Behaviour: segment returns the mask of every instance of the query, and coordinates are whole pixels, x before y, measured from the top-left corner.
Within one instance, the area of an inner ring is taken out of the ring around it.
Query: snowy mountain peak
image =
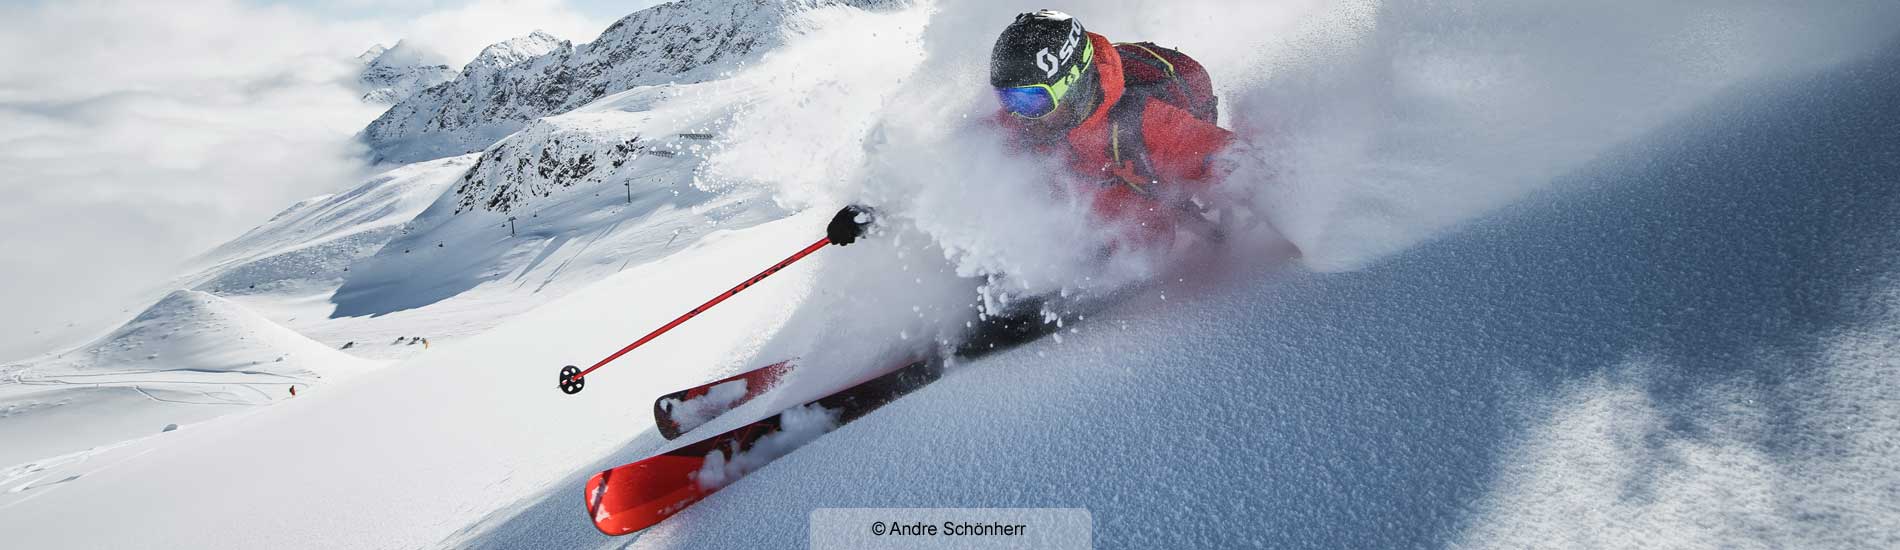
[[[376,54],[367,61],[367,65],[399,67],[446,64],[447,60],[445,56],[424,47],[416,45],[406,40],[400,40],[393,46],[385,47],[378,45],[365,52],[366,56],[372,53]]]
[[[561,49],[572,47],[570,43],[537,29],[528,35],[514,38],[488,46],[466,68],[479,67],[497,69],[504,69],[536,57],[543,56]]]
[[[366,64],[358,79],[365,101],[373,103],[394,104],[407,98],[422,90],[450,81],[456,76],[457,72],[447,64],[444,56],[411,44],[406,41],[398,41],[394,47],[375,46],[357,58]]]
[[[539,32],[489,47],[453,81],[401,101],[364,129],[363,136],[381,162],[410,162],[480,151],[538,118],[570,111],[606,95],[647,84],[702,82],[739,66],[781,42],[789,15],[816,8],[836,6],[878,9],[909,5],[907,0],[681,0],[642,10],[617,21],[591,43],[574,45]]]
[[[356,57],[357,61],[367,64],[373,61],[389,49],[389,48],[381,44],[375,44],[363,53]]]

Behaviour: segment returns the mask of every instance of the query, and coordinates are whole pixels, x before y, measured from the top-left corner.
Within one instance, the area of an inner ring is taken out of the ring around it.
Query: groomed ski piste
[[[305,201],[200,259],[126,325],[89,343],[0,366],[0,526],[7,548],[803,548],[812,509],[828,507],[1052,507],[1090,510],[1096,548],[1706,547],[1886,547],[1900,540],[1900,90],[1900,9],[1888,3],[1665,5],[1112,2],[1063,7],[1109,38],[1178,45],[1213,73],[1225,121],[1251,143],[1230,156],[1229,196],[1268,217],[1305,255],[1296,263],[1266,260],[1263,234],[1240,234],[1211,258],[1088,263],[1094,232],[1073,209],[1038,192],[1035,161],[1007,153],[981,123],[995,107],[983,80],[990,40],[1013,13],[1048,6],[1009,2],[744,2],[687,0],[631,16],[586,47],[535,35],[493,48],[450,82],[403,100],[388,114],[443,112],[444,98],[527,102],[489,86],[537,86],[534,75],[577,74],[610,90],[571,109],[491,121],[439,136],[402,120],[379,121],[401,165],[337,194]],[[951,338],[977,315],[975,303],[1050,292],[1085,294],[1146,282],[1133,298],[1020,348],[951,366],[945,378],[782,457],[656,527],[623,538],[600,535],[581,507],[587,477],[804,402]],[[840,204],[876,204],[890,220],[863,243],[827,248],[591,375],[578,396],[555,388],[561,365],[587,365],[814,240]],[[791,357],[800,365],[779,389],[671,443],[653,428],[654,397]],[[660,51],[664,40],[699,63],[617,66],[612,51]],[[742,48],[693,38],[733,28],[762,32]]]

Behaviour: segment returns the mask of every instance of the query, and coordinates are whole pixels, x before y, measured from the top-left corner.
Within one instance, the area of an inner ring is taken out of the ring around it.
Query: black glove
[[[864,234],[874,222],[874,211],[870,208],[858,205],[851,205],[840,210],[834,217],[827,227],[827,234],[831,244],[842,246],[851,244]]]

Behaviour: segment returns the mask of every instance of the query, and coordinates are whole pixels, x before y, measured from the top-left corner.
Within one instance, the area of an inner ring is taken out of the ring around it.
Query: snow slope
[[[805,52],[736,78],[707,83],[644,87],[608,97],[570,113],[545,119],[480,154],[416,163],[374,176],[352,190],[300,202],[244,235],[195,260],[169,287],[198,289],[218,296],[219,303],[245,310],[351,356],[387,360],[409,359],[478,335],[519,314],[619,272],[674,254],[717,232],[749,227],[790,215],[767,195],[771,187],[745,177],[703,173],[702,164],[718,144],[715,139],[747,106],[792,83],[786,77],[806,71],[800,60],[834,52]],[[189,400],[152,398],[122,386],[106,392],[127,406],[67,406],[57,411],[96,410],[55,424],[43,416],[13,415],[7,426],[16,432],[50,434],[96,431],[93,427],[117,427],[80,441],[101,446],[148,433],[148,425],[200,422],[236,408],[199,408],[186,415],[165,406]],[[39,410],[49,403],[79,403],[73,395],[102,393],[98,386],[49,388],[46,384],[74,382],[54,357],[43,357],[10,368],[36,373],[34,392],[17,400],[22,410]],[[201,384],[189,373],[218,366],[182,366],[139,379],[141,390],[158,391],[160,381]],[[54,446],[16,444],[6,456],[8,464],[75,450],[75,439]],[[269,397],[285,391],[279,382],[221,375],[217,382]],[[922,20],[914,16],[880,23],[885,29],[911,30],[884,35],[901,46]],[[127,353],[93,359],[110,368],[149,368],[144,356]],[[524,61],[523,45],[515,41],[489,49],[490,57]],[[816,16],[849,17],[865,12],[847,7],[805,12]],[[889,93],[889,86],[867,86],[853,98]],[[203,346],[218,346],[218,332],[205,334]],[[889,64],[889,54],[858,61]],[[797,23],[816,28],[817,20]]]
[[[77,371],[97,370],[104,366],[153,365],[159,370],[175,369],[214,372],[264,372],[288,375],[314,375],[345,358],[341,353],[273,323],[235,304],[211,294],[195,291],[177,291],[165,297],[124,326],[84,349],[87,355],[48,365],[48,369],[64,367]]]
[[[392,330],[375,326],[343,326],[321,323],[329,309],[311,304],[311,296],[329,296],[353,262],[374,252],[400,232],[402,225],[442,192],[474,159],[449,159],[404,167],[374,177],[347,192],[304,200],[244,235],[187,263],[186,274],[166,283],[172,290],[116,329],[74,349],[31,358],[0,368],[0,431],[10,443],[0,453],[0,463],[10,466],[107,447],[154,434],[167,425],[186,426],[289,398],[292,385],[305,392],[375,366],[363,358],[390,359],[415,355],[427,345],[389,345]]]
[[[936,346],[987,302],[1026,292],[1088,290],[1157,271],[1138,257],[1096,271],[1070,252],[1093,236],[1057,214],[1074,205],[1033,192],[1035,165],[1002,152],[977,121],[988,111],[977,50],[1018,5],[979,1],[874,13],[833,7],[800,15],[803,31],[731,78],[613,93],[490,145],[394,237],[307,305],[333,327],[477,325],[436,350],[254,413],[0,470],[0,529],[31,547],[799,547],[814,506],[1076,506],[1091,510],[1100,547],[1731,546],[1878,546],[1896,537],[1893,377],[1895,210],[1900,205],[1893,8],[1871,3],[1820,9],[1634,5],[1598,12],[1553,3],[1429,6],[1105,2],[1078,14],[1109,35],[1176,37],[1221,76],[1229,120],[1253,143],[1229,159],[1242,176],[1223,192],[1259,207],[1308,253],[1308,268],[1257,266],[1244,234],[1234,258],[1152,290],[1051,340],[959,367],[942,382],[796,452],[638,538],[604,539],[586,524],[577,489],[588,474],[665,449],[647,418],[654,395],[789,356],[815,366],[724,425],[797,401],[903,353]],[[559,365],[587,363],[813,239],[835,205],[860,199],[885,208],[888,226],[867,243],[817,254],[595,375],[579,397],[553,388]]]
[[[369,368],[369,364],[282,327],[237,304],[201,291],[177,291],[160,300],[121,328],[79,349],[7,370],[6,383],[0,385],[0,434],[8,435],[6,448],[0,451],[0,464],[12,465],[35,459],[62,455],[155,433],[168,424],[190,424],[243,408],[288,399],[290,386],[308,387],[322,378],[353,374]]]
[[[732,366],[727,354],[754,333],[771,332],[808,286],[796,271],[680,331],[684,338],[659,342],[614,372],[598,372],[597,385],[579,398],[568,398],[552,386],[559,361],[577,362],[614,346],[637,327],[653,325],[730,282],[695,275],[732,270],[734,253],[780,249],[804,237],[800,233],[764,226],[739,234],[720,234],[718,247],[699,246],[671,259],[664,269],[637,267],[587,290],[521,316],[477,340],[424,355],[262,411],[101,454],[92,461],[38,474],[54,479],[83,474],[83,482],[8,493],[17,487],[0,487],[0,523],[36,545],[80,546],[159,545],[190,547],[311,545],[333,548],[415,547],[430,544],[491,508],[495,499],[532,493],[566,475],[571,461],[602,455],[628,441],[628,425],[644,421],[625,406],[693,380],[705,370]],[[201,485],[198,497],[174,503],[243,529],[174,529],[181,516],[156,512],[143,502],[173,494],[184,479],[219,480]],[[71,504],[126,521],[98,537],[29,525]],[[388,528],[338,532],[335,525],[377,523]],[[144,455],[109,468],[94,469],[123,457],[119,453]],[[816,219],[808,216],[779,222],[810,226]],[[649,285],[664,285],[669,293],[653,295]]]
[[[722,130],[738,111],[804,68],[799,55],[731,81],[634,89],[565,115],[550,118],[479,155],[426,162],[392,171],[348,193],[306,201],[200,261],[206,267],[182,280],[238,299],[307,334],[356,346],[345,351],[375,356],[406,350],[408,359],[342,387],[415,388],[453,401],[424,407],[446,413],[480,402],[491,418],[452,413],[468,422],[526,427],[520,411],[475,398],[501,378],[520,376],[518,387],[543,387],[542,372],[521,365],[569,347],[584,332],[560,321],[463,342],[553,299],[595,310],[594,348],[607,349],[639,325],[655,325],[736,281],[699,276],[754,267],[745,258],[767,258],[808,243],[817,220],[810,215],[793,218],[764,194],[768,187],[743,177],[702,175],[698,167],[717,145],[705,135]],[[378,439],[427,429],[390,420],[391,394],[377,393],[367,402],[303,409],[301,403],[331,399],[337,387],[328,387],[268,412],[191,425],[177,432],[39,459],[7,470],[0,510],[54,497],[68,489],[96,483],[95,468],[117,470],[161,453],[210,451],[187,462],[195,467],[228,462],[218,457],[262,452],[307,457],[312,469],[337,460],[305,443],[347,433],[336,427],[384,424]],[[736,370],[751,359],[738,350],[761,345],[753,335],[775,333],[810,287],[790,271],[775,278],[784,290],[754,289],[748,303],[703,316],[683,340],[652,345],[647,352],[682,366],[628,390],[658,393],[697,380],[702,373]],[[563,468],[548,466],[576,456],[603,453],[586,446],[624,443],[623,418],[594,413],[601,425],[574,424],[575,446],[548,445],[545,433],[511,445],[492,438],[467,438],[470,448],[436,442],[434,457],[459,465],[492,445],[546,448],[546,455],[502,468],[524,471],[521,484],[434,496],[478,512],[494,494],[530,494]],[[877,16],[884,27],[911,30],[885,35],[901,43],[920,26],[922,12],[882,16],[842,7],[814,14],[855,23]],[[280,410],[312,411],[263,440],[214,434],[288,413]],[[251,489],[288,489],[261,477],[278,477],[289,464],[277,456],[250,469],[221,467],[227,474],[260,476]],[[338,506],[398,517],[405,513],[433,514],[439,508],[390,509],[347,504],[354,496],[336,495]],[[572,168],[581,158],[598,158],[583,178],[549,179],[541,169]],[[413,344],[390,346],[391,335],[428,335],[438,351],[421,354]],[[839,25],[852,42],[824,41],[829,55],[875,32]],[[539,423],[564,424],[564,409],[544,407]],[[418,521],[425,540],[446,535],[439,522]],[[526,187],[520,198],[489,206],[484,198]],[[360,491],[317,478],[305,496],[330,488]],[[463,389],[426,382],[436,376],[463,381]],[[200,446],[207,436],[246,447]],[[430,458],[389,447],[419,465]],[[869,317],[881,336],[895,325]],[[413,420],[434,424],[445,417],[427,413]],[[14,423],[51,434],[51,424]],[[565,301],[559,297],[582,288],[591,292]],[[516,235],[508,234],[507,214],[516,216]],[[321,533],[306,533],[305,540],[329,542]],[[152,416],[122,412],[120,419],[135,420]],[[612,156],[617,147],[631,142],[639,146]],[[888,87],[866,87],[866,94],[888,93]],[[231,540],[228,533],[206,532],[217,540]],[[717,254],[695,251],[712,244]],[[374,457],[380,444],[362,450]]]
[[[174,284],[227,295],[260,294],[274,291],[291,292],[336,285],[352,262],[377,251],[448,188],[452,180],[471,165],[473,159],[453,158],[409,165],[373,176],[354,188],[338,194],[315,197],[295,204],[243,235],[188,262],[187,274]]]
[[[1548,193],[1351,273],[1284,272],[1238,274],[1235,287],[1188,285],[1137,300],[1066,335],[976,364],[796,452],[637,538],[608,539],[591,531],[573,498],[591,468],[637,459],[652,452],[638,441],[615,456],[579,470],[540,498],[513,504],[449,545],[500,548],[745,548],[802,546],[810,510],[821,507],[1087,507],[1094,516],[1096,546],[1105,548],[1692,547],[1881,547],[1896,541],[1900,400],[1896,400],[1900,231],[1899,80],[1888,69],[1900,56],[1891,42],[1878,57],[1836,70],[1750,85],[1557,181],[1570,192]]]

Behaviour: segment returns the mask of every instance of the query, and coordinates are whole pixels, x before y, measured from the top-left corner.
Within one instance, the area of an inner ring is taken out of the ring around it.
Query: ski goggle
[[[1037,84],[996,89],[996,94],[1003,109],[1013,115],[1028,119],[1041,119],[1056,111],[1061,102],[1081,79],[1092,60],[1092,43],[1084,46],[1081,60],[1072,67],[1068,73],[1052,84]]]

